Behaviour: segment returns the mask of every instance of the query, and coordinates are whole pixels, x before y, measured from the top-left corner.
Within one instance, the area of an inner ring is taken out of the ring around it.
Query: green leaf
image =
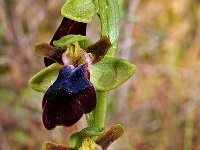
[[[109,50],[108,54],[109,53],[111,55],[115,55],[116,53],[117,47],[118,49],[118,45],[119,29],[119,24],[120,20],[119,15],[120,17],[119,12],[120,14],[119,9],[118,1],[116,0],[107,0],[107,9],[106,9],[108,25],[107,27],[109,31],[109,36],[110,40],[113,45],[113,48],[116,50]]]
[[[94,3],[100,19],[101,25],[101,35],[106,35],[109,37],[112,44],[112,48],[110,48],[107,54],[107,56],[115,56],[118,48],[118,44],[119,30],[119,26],[120,20],[119,15],[120,17],[119,11],[120,13],[119,8],[118,1],[116,0],[94,0]]]
[[[59,72],[59,71],[61,68],[63,66],[57,63],[55,63],[46,68],[42,70],[32,77],[29,81],[29,86],[33,89],[40,92],[46,92],[48,88],[52,85],[58,76]]]
[[[87,23],[91,21],[93,16],[95,12],[95,7],[93,1],[94,0],[68,0],[63,6],[61,9],[61,14],[65,17],[76,21],[79,22]]]
[[[66,48],[71,44],[75,44],[73,43],[78,42],[81,48],[83,49],[87,49],[92,43],[90,39],[84,36],[80,35],[68,35],[66,36],[65,36],[58,40],[54,41],[53,40],[53,45],[58,48],[64,49],[68,49]]]
[[[110,57],[106,56],[103,60],[98,63],[91,66],[91,80],[92,82],[95,86],[97,90],[103,90],[108,91],[116,88],[122,84],[126,81],[135,73],[136,69],[135,65],[131,64],[124,60],[119,58],[114,57]]]

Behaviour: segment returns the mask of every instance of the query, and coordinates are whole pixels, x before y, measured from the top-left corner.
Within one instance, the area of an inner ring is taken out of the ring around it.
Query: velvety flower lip
[[[70,126],[76,123],[83,115],[83,114],[91,112],[95,107],[96,105],[96,93],[95,89],[93,85],[90,81],[90,78],[88,72],[88,66],[89,65],[85,64],[84,65],[80,65],[76,68],[72,68],[74,67],[70,65],[64,67],[60,70],[59,75],[55,82],[49,88],[45,94],[43,100],[42,104],[43,112],[43,123],[45,127],[49,130],[54,128],[59,125]]]

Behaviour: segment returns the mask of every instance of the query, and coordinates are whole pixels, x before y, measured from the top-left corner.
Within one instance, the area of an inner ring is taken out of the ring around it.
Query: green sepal
[[[72,20],[74,20],[78,22],[81,22],[86,23],[91,22],[93,16],[95,12],[95,7],[93,1],[94,0],[69,0],[62,6],[61,11],[62,16],[63,16]]]
[[[81,48],[83,49],[87,49],[92,43],[90,39],[85,36],[79,35],[68,35],[66,36],[65,36],[58,40],[54,41],[53,40],[53,45],[58,48],[64,49],[68,49],[66,48],[71,44],[75,44],[73,43],[78,42]]]
[[[91,66],[90,71],[91,69],[91,81],[94,85],[97,90],[101,90],[108,91],[114,89],[118,87],[126,81],[135,73],[136,69],[135,65],[131,64],[124,60],[119,58],[106,56],[102,61]],[[53,84],[57,77],[62,66],[62,65],[56,63],[42,70],[31,78],[29,82],[29,86],[33,89],[37,91],[44,92]]]
[[[29,87],[30,87],[35,90],[41,92],[46,92],[49,87],[53,84],[58,76],[59,72],[59,71],[62,67],[63,66],[57,63],[55,63],[51,65],[50,66],[45,68],[33,76],[29,81]]]
[[[99,129],[94,127],[88,127],[84,129],[79,132],[77,132],[71,135],[70,138],[69,142],[69,146],[75,149],[76,149],[80,148],[83,140],[83,138],[88,137],[90,137],[94,139],[95,140],[97,140],[99,136],[103,135],[105,132],[105,130],[99,131]]]
[[[91,66],[91,82],[93,83],[97,90],[101,90],[108,91],[114,89],[118,87],[129,79],[136,71],[136,66],[132,64],[131,64],[124,60],[119,58],[106,56],[102,61]]]

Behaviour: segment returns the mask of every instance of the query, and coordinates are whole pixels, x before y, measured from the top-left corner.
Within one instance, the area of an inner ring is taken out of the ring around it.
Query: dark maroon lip
[[[96,104],[96,91],[88,76],[88,64],[83,64],[85,65],[81,65],[76,68],[72,68],[71,66],[66,66],[60,69],[60,71],[58,77],[54,83],[49,88],[45,94],[43,98],[42,106],[43,110],[43,123],[46,129],[50,130],[56,127],[61,125],[69,127],[70,126],[74,124],[85,114],[90,112],[95,108]]]

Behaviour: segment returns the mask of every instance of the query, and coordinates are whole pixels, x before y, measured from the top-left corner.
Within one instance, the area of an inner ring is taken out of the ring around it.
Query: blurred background
[[[120,0],[121,16],[121,23],[118,56],[125,59],[137,66],[137,73],[127,82],[119,88],[111,92],[109,99],[108,106],[107,129],[115,124],[120,123],[126,127],[126,131],[122,138],[113,144],[109,150],[200,150],[200,84],[200,0]],[[48,43],[51,39],[61,20],[60,9],[65,0],[0,0],[0,150],[37,150],[41,149],[41,144],[46,140],[62,144],[66,144],[70,134],[87,126],[84,118],[74,126],[70,128],[57,127],[54,131],[47,131],[43,126],[41,118],[42,114],[41,104],[43,93],[35,92],[28,87],[28,80],[41,69],[44,68],[43,59],[34,54],[34,44],[37,42],[44,42]],[[87,35],[95,42],[99,37],[100,25],[96,15],[92,23],[88,24]]]

